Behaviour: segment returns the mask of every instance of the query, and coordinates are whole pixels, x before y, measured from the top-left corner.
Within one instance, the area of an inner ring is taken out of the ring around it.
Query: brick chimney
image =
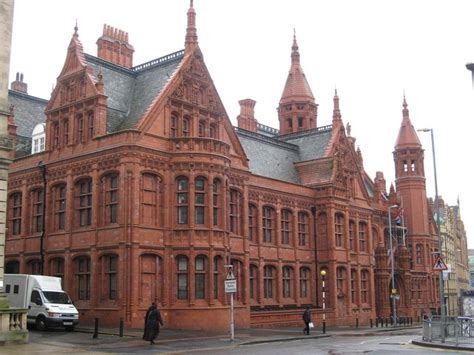
[[[133,54],[134,50],[133,46],[128,43],[128,33],[104,24],[103,31],[103,35],[97,40],[98,52],[97,56],[102,59],[127,68],[131,68],[133,65]]]
[[[16,72],[16,80],[11,83],[11,90],[12,90],[25,93],[26,95],[27,93],[27,85],[24,81],[23,83],[23,73]]]
[[[249,99],[245,99],[239,101],[241,111],[237,119],[238,123],[238,127],[246,130],[256,132],[257,130],[257,125],[258,121],[254,118],[254,109],[256,101]]]

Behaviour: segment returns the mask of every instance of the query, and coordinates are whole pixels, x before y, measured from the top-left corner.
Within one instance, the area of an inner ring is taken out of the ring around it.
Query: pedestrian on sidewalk
[[[145,324],[144,331],[143,340],[150,341],[150,344],[154,344],[154,341],[157,337],[159,333],[160,327],[164,325],[163,322],[160,311],[158,309],[155,303],[152,304],[147,311],[145,318]]]
[[[306,309],[303,314],[303,320],[305,324],[304,333],[308,335],[309,335],[310,331],[311,313],[311,311],[309,306],[307,306]]]

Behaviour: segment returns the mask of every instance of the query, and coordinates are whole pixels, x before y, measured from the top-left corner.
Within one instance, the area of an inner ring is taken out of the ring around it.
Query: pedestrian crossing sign
[[[442,259],[440,255],[438,253],[435,258],[435,259],[432,270],[435,271],[439,271],[448,270],[448,268],[444,261]]]

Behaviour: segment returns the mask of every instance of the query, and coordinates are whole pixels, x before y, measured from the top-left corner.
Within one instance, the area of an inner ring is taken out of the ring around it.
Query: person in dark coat
[[[305,334],[309,335],[310,331],[309,323],[311,322],[311,313],[309,305],[304,312],[303,315],[303,320],[305,324],[305,326],[304,330],[303,330]]]
[[[154,344],[154,341],[158,335],[160,329],[160,325],[163,326],[163,322],[160,311],[157,308],[155,303],[152,303],[147,312],[145,316],[145,326],[144,331],[143,340],[150,341],[150,344]]]

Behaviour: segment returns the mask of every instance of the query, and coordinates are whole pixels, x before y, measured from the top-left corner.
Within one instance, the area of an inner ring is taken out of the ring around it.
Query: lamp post
[[[397,294],[395,286],[394,260],[393,244],[392,237],[393,239],[392,232],[391,213],[391,209],[394,208],[398,207],[398,205],[392,205],[388,207],[389,229],[389,243],[391,263],[391,290],[390,297],[392,301],[392,311],[393,321],[394,327],[397,327],[396,300],[396,294]]]
[[[324,335],[326,332],[326,326],[325,301],[325,281],[326,271],[321,269],[320,274],[322,278],[322,298],[323,314],[322,329]]]
[[[438,243],[439,255],[442,260],[442,241],[440,231],[440,218],[439,203],[438,192],[437,177],[436,160],[435,151],[434,134],[432,128],[423,128],[416,131],[423,132],[430,132],[431,136],[431,140],[433,160],[434,177],[435,187],[435,203],[436,219],[437,231]],[[439,291],[441,314],[441,320],[444,324],[445,321],[446,313],[444,295],[444,291],[443,272],[444,271],[440,270],[439,279]],[[445,340],[445,333],[443,328],[441,337],[443,343]]]

